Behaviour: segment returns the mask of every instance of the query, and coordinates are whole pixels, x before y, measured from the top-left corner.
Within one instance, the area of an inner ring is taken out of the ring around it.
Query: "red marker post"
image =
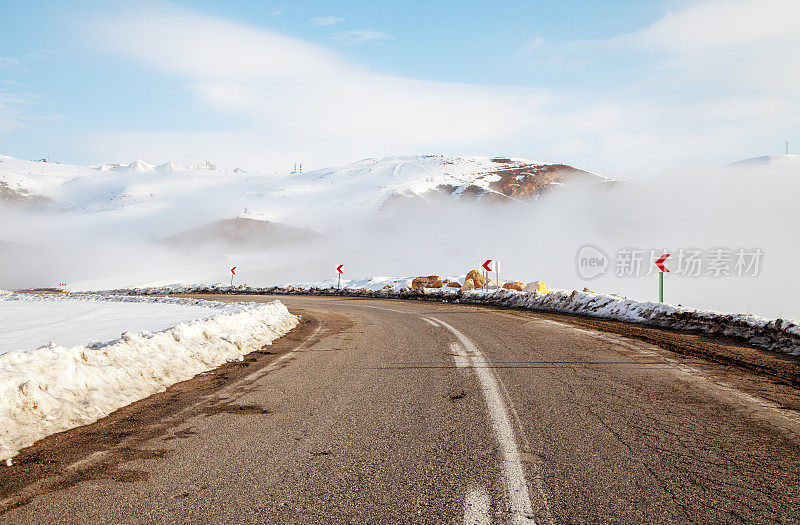
[[[488,280],[489,272],[491,271],[491,267],[490,265],[492,261],[493,260],[489,259],[484,262],[482,266],[485,271],[485,277],[484,279],[485,285],[484,284],[485,290],[488,290]]]
[[[659,302],[663,303],[664,274],[670,271],[664,264],[666,260],[670,255],[669,253],[664,254],[655,261],[655,264],[659,270]]]
[[[342,267],[343,269],[343,265],[339,265],[336,269],[338,273],[338,277],[337,290],[341,288],[341,276],[343,272]]]

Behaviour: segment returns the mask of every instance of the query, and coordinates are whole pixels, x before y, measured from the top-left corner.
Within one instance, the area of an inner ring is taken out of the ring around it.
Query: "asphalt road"
[[[271,349],[249,355],[243,364],[230,364],[119,411],[100,422],[43,440],[21,454],[16,465],[0,472],[0,523],[510,523],[589,522],[654,523],[665,522],[746,523],[800,522],[800,390],[750,372],[672,352],[631,335],[625,336],[542,314],[450,304],[334,298],[281,297],[290,309],[303,315],[303,324]]]

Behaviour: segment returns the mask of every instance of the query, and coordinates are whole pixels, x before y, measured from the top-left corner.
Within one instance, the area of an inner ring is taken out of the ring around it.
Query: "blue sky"
[[[670,1],[359,2],[205,1],[152,2],[4,1],[0,23],[0,153],[32,159],[47,154],[64,162],[87,163],[138,158],[192,162],[208,155],[222,163],[273,168],[300,157],[313,166],[353,161],[366,156],[433,152],[513,155],[580,164],[589,169],[631,173],[678,161],[719,163],[757,154],[778,153],[780,143],[798,135],[800,109],[794,99],[799,78],[788,66],[798,60],[798,4],[790,0]]]

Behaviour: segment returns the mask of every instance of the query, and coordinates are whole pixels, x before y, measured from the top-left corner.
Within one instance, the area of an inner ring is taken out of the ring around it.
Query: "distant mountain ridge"
[[[320,239],[321,235],[311,230],[287,225],[266,220],[261,220],[242,217],[213,221],[163,239],[163,243],[171,247],[184,249],[209,248],[221,247],[230,249],[246,251],[259,251],[276,247],[309,242]]]
[[[455,199],[482,200],[493,202],[534,200],[555,187],[589,183],[604,183],[616,182],[611,179],[564,164],[540,162],[526,159],[503,157],[447,157],[439,155],[389,157],[378,160],[367,159],[345,166],[318,170],[301,175],[307,183],[314,180],[323,182],[323,186],[336,185],[352,188],[352,194],[359,196],[360,202],[380,207],[395,198],[420,198],[424,200],[445,195]]]
[[[262,173],[220,169],[210,163],[189,167],[172,162],[156,165],[139,160],[124,164],[109,163],[92,166],[82,166],[22,160],[0,155],[0,205],[51,216],[60,224],[74,223],[104,231],[111,230],[116,237],[124,233],[130,238],[163,239],[168,232],[183,232],[170,238],[168,244],[175,245],[218,243],[232,249],[270,246],[290,239],[313,240],[311,229],[325,233],[331,220],[344,215],[401,212],[393,204],[436,205],[443,199],[484,204],[530,204],[549,192],[560,188],[589,185],[612,186],[615,181],[597,174],[561,163],[540,162],[521,158],[468,156],[410,155],[364,160],[347,165],[300,173],[277,174],[272,170]],[[241,217],[256,221],[229,219],[219,221],[220,217]],[[304,228],[296,231],[283,230],[291,227]]]

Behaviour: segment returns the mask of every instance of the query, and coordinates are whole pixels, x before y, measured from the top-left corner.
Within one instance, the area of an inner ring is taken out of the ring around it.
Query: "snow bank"
[[[27,351],[52,342],[65,347],[84,344],[88,341],[108,341],[119,337],[122,332],[154,331],[163,330],[174,326],[178,323],[208,318],[224,311],[238,310],[241,306],[230,303],[221,306],[215,302],[194,303],[182,301],[178,303],[151,300],[146,302],[100,300],[89,296],[77,300],[54,294],[43,295],[25,294],[14,295],[0,293],[0,354],[15,351]]]
[[[748,314],[737,314],[695,309],[655,302],[639,301],[617,296],[587,292],[551,289],[547,294],[506,290],[487,292],[472,291],[463,293],[468,302],[535,310],[574,314],[599,318],[638,323],[677,330],[694,331],[737,338],[760,347],[793,355],[800,355],[800,325],[797,321],[780,319],[772,320]]]
[[[122,290],[106,293],[156,295],[175,293],[289,294],[328,295],[399,299],[438,300],[580,315],[590,317],[638,323],[669,329],[700,332],[736,338],[759,347],[800,357],[800,322],[786,319],[771,320],[753,315],[720,312],[631,299],[613,295],[567,290],[552,289],[546,294],[501,289],[486,292],[478,290],[466,291],[451,288],[412,290],[405,285],[410,279],[372,278],[349,282],[341,291],[332,286],[289,285],[261,288],[242,286],[232,287],[221,284],[213,285],[175,285],[157,288]]]
[[[69,348],[51,345],[28,351],[11,352],[0,356],[0,460],[11,458],[21,449],[48,435],[95,421],[121,407],[165,389],[173,384],[190,378],[268,344],[295,327],[299,321],[278,301],[264,304],[240,304],[237,310],[223,312],[206,319],[183,323],[159,332],[123,333],[121,338],[104,344],[94,344]],[[127,297],[122,300],[151,300],[155,298]],[[105,294],[105,300],[120,300]],[[174,302],[184,299],[165,299]]]

